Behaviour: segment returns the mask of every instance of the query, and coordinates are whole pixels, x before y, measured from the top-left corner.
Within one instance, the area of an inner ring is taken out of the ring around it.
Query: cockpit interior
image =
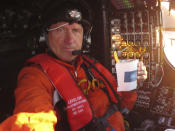
[[[140,59],[145,65],[148,73],[148,77],[146,81],[138,83],[137,91],[138,96],[133,109],[125,118],[128,122],[130,130],[128,131],[163,131],[166,129],[175,129],[175,48],[175,0],[86,0],[92,8],[93,20],[93,28],[90,36],[90,46],[88,49],[88,54],[98,60],[111,71],[114,76],[116,75],[115,66],[114,51],[118,51],[118,58],[122,60],[125,59]],[[0,101],[1,105],[0,112],[0,123],[11,115],[12,115],[15,104],[14,89],[16,88],[17,76],[26,59],[34,55],[45,51],[47,47],[45,41],[40,33],[40,17],[49,3],[55,0],[12,0],[4,0],[0,5],[0,74]]]

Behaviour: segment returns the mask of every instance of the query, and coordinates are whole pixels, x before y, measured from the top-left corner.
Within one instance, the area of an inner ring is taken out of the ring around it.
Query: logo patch
[[[124,77],[124,82],[132,82],[137,80],[137,70],[133,70],[135,71],[125,72]]]

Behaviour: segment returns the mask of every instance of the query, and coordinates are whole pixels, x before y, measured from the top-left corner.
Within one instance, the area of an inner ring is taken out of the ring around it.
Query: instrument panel
[[[162,44],[161,39],[161,13],[159,9],[152,9],[145,8],[141,9],[118,10],[112,14],[114,15],[112,17],[111,15],[110,25],[111,47],[111,65],[112,65],[111,69],[112,73],[116,76],[115,64],[116,64],[114,57],[114,52],[117,51],[117,53],[119,60],[128,59],[138,59],[144,63],[147,69],[148,75],[148,77],[146,81],[138,83],[138,91],[137,89],[138,97],[135,106],[136,108],[141,109],[139,108],[144,109],[146,110],[151,108],[152,97],[153,88],[157,87],[159,86],[162,79],[163,75],[161,64],[162,60],[161,55],[161,48]]]
[[[125,12],[123,11],[116,14],[116,18],[111,19],[110,27],[111,29],[110,34],[111,32],[111,47],[112,67],[112,73],[115,73],[115,62],[113,58],[113,52],[116,51],[118,55],[119,59],[138,59],[143,61],[147,68],[148,74],[148,78],[146,82],[147,82],[148,88],[151,84],[153,80],[154,81],[156,65],[160,64],[161,57],[160,59],[160,43],[161,45],[160,36],[160,25],[154,23],[159,23],[159,16],[157,15],[150,15],[154,12],[148,10],[144,10],[144,11],[139,10],[135,11],[136,10],[131,10]]]
[[[111,55],[111,70],[115,77],[116,75],[116,71],[115,66],[116,62],[114,57],[114,53],[116,50],[119,60],[128,59],[138,59],[144,63],[147,69],[148,73],[148,77],[146,81],[138,83],[137,92],[138,95],[133,111],[139,113],[142,118],[146,120],[150,121],[154,123],[153,125],[159,128],[155,130],[163,130],[168,127],[170,128],[174,128],[175,122],[175,99],[174,101],[175,93],[175,89],[168,86],[164,86],[161,84],[164,74],[164,70],[162,64],[163,59],[162,50],[163,49],[162,44],[162,32],[161,28],[162,24],[161,11],[159,8],[150,9],[152,8],[135,9],[131,9],[121,10],[117,10],[113,11],[113,13],[110,18],[110,37],[111,51],[110,49]],[[146,124],[145,127],[141,127],[146,131],[146,128],[149,124]]]

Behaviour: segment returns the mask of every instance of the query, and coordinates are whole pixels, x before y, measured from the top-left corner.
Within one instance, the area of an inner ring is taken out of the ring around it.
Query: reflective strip
[[[50,29],[46,30],[48,31],[52,31],[60,28],[64,26],[69,24],[70,23],[66,23],[64,24],[63,24],[57,27]]]

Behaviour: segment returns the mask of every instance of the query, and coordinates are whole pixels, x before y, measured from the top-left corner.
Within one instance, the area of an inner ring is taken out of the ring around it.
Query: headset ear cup
[[[89,52],[91,44],[91,36],[92,26],[86,31],[85,32],[83,38],[83,50],[87,50],[85,51]]]
[[[49,46],[48,39],[48,33],[44,32],[43,34],[44,38],[44,40],[47,46]]]
[[[39,42],[40,46],[39,48],[43,48],[43,51],[46,52],[47,52],[47,51],[49,47],[48,37],[48,33],[47,32],[43,32],[40,37],[40,38]]]
[[[86,42],[87,40],[87,46],[86,44],[87,48],[88,49],[89,49],[91,44],[91,35],[87,35]]]
[[[91,38],[90,34],[85,34],[83,37],[83,50],[89,51],[90,46],[91,44]]]

